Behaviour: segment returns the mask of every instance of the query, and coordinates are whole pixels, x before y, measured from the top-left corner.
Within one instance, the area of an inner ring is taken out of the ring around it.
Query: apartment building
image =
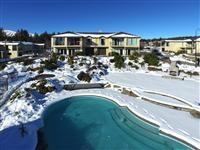
[[[198,39],[194,39],[195,38],[191,39],[182,39],[170,40],[166,40],[162,41],[162,51],[168,51],[175,52],[182,51],[189,54],[194,54],[195,52],[196,46],[194,45],[197,45],[197,49],[198,49],[196,53],[200,53],[200,38]]]
[[[40,53],[44,50],[44,44],[37,44],[30,42],[12,42],[2,41],[1,43],[0,41],[0,46],[3,47],[4,52],[4,54],[6,50],[7,51],[6,53],[8,54],[8,58],[14,58],[19,57],[24,55]]]
[[[135,51],[140,49],[140,37],[129,33],[121,32],[66,32],[61,34],[53,35],[51,39],[51,47],[54,52],[65,55],[73,55],[78,51],[83,53],[83,55],[107,55],[111,52],[116,52],[122,55],[129,55]]]

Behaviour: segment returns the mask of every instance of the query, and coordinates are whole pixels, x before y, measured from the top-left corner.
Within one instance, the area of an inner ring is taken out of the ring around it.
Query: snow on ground
[[[51,104],[64,98],[81,94],[86,95],[99,95],[108,97],[123,106],[127,106],[132,111],[136,114],[152,122],[159,124],[161,130],[171,134],[171,132],[182,139],[186,138],[186,141],[200,146],[200,131],[199,127],[200,123],[200,119],[197,119],[191,116],[188,112],[171,109],[132,97],[122,94],[115,89],[97,89],[83,90],[67,91],[63,90],[63,85],[69,83],[86,83],[86,82],[78,80],[77,76],[80,71],[87,71],[87,65],[79,66],[75,64],[74,70],[67,64],[65,64],[55,71],[50,71],[44,70],[44,74],[53,74],[56,76],[48,79],[47,85],[54,85],[56,89],[54,92],[43,95],[36,92],[33,92],[31,97],[27,98],[23,95],[26,93],[24,89],[29,87],[37,81],[31,81],[22,85],[19,90],[23,96],[14,100],[9,102],[0,109],[0,142],[0,149],[11,149],[14,147],[17,149],[35,149],[37,139],[36,138],[36,130],[42,126],[41,115],[45,108]],[[200,79],[186,78],[186,80],[179,80],[162,78],[162,75],[167,75],[167,73],[159,71],[148,71],[147,66],[138,70],[129,67],[122,69],[118,69],[114,68],[114,64],[109,62],[109,57],[101,57],[99,61],[100,62],[110,67],[105,71],[98,69],[93,70],[94,75],[92,77],[91,83],[97,83],[95,82],[105,83],[109,82],[123,86],[138,92],[141,95],[148,97],[148,98],[159,99],[160,101],[172,103],[178,105],[188,105],[171,98],[157,94],[150,94],[146,92],[150,91],[170,95],[181,98],[197,107],[197,104],[200,100],[199,94],[200,90],[199,87]],[[15,81],[9,82],[9,90],[16,86],[25,79],[32,77],[38,74],[37,72],[26,72],[24,76],[20,77]],[[22,122],[29,133],[23,138],[20,135],[19,127]],[[25,69],[23,65],[17,63],[14,65],[21,74]],[[36,60],[32,67],[39,67],[41,61]],[[85,57],[87,63],[93,63],[93,59],[89,57]],[[81,57],[76,60],[79,64],[81,61]],[[183,69],[191,68],[190,65]],[[99,75],[101,71],[105,75]],[[163,67],[169,66],[166,63]]]
[[[181,55],[177,55],[170,57],[171,62],[172,61],[176,61],[187,62],[193,64],[194,64],[194,62],[186,59],[182,57],[184,56]]]
[[[111,82],[111,83],[115,83],[123,86],[131,88],[135,88],[144,90],[148,90],[160,92],[176,96],[184,99],[196,105],[197,105],[197,102],[200,102],[200,97],[199,92],[200,94],[199,82],[187,80],[183,80],[167,79],[160,77],[162,76],[157,76],[141,73],[130,73],[124,72],[122,73],[110,73],[104,78],[107,80]]]

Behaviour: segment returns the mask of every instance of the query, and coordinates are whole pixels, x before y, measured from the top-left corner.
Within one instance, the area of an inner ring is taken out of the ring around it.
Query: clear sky
[[[16,30],[20,28],[26,29],[32,33],[40,33],[45,31],[52,32],[79,31],[106,31],[104,32],[113,31],[124,31],[139,35],[143,38],[151,38],[168,37],[190,35],[194,35],[195,31],[200,25],[200,0],[0,0],[0,26],[5,29]]]

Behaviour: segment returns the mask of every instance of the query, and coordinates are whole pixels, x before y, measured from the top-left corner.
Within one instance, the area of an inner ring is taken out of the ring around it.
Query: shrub
[[[33,64],[33,59],[24,59],[23,62],[24,67],[25,66]]]
[[[140,68],[136,65],[133,65],[132,68],[135,68],[137,70]]]
[[[61,55],[60,58],[61,61],[64,61],[65,60],[65,56]]]
[[[93,70],[96,70],[98,68],[95,66],[90,67],[87,71],[89,72]]]
[[[52,53],[50,57],[50,61],[56,63],[58,59],[58,55],[56,53]]]
[[[99,68],[105,65],[102,64],[104,63],[99,62],[98,61],[97,65]]]
[[[199,73],[197,72],[193,72],[194,77],[195,76],[199,76]]]
[[[44,94],[49,93],[47,92],[52,92],[54,89],[54,87],[50,86],[45,86],[47,82],[47,80],[42,80],[38,81],[38,83],[36,85],[36,89],[39,93]]]
[[[78,77],[78,79],[83,81],[90,82],[91,78],[89,74],[82,71],[78,74],[77,79]]]
[[[161,68],[153,67],[149,66],[148,69],[150,71],[162,71],[162,69]]]
[[[135,52],[128,56],[129,58],[129,60],[138,60],[139,54],[138,52]]]
[[[40,67],[38,71],[39,74],[43,73],[44,71],[43,67]]]
[[[158,66],[159,62],[159,61],[156,55],[152,53],[145,53],[144,57],[144,61],[150,65],[153,66]]]
[[[110,63],[114,63],[115,61],[115,59],[110,59]]]
[[[73,55],[78,56],[83,56],[83,52],[81,51],[75,51],[75,54]]]
[[[58,68],[56,67],[58,67],[56,63],[50,60],[45,60],[44,63],[44,68],[50,70],[54,70]]]
[[[6,66],[6,64],[0,64],[0,71],[4,69]]]
[[[128,65],[131,66],[134,64],[132,62],[128,62]]]
[[[95,64],[99,63],[97,58],[95,57],[93,57],[94,64]]]
[[[189,75],[192,76],[199,76],[199,73],[198,72],[194,72],[188,71],[187,72],[183,71],[184,73]]]
[[[116,52],[109,52],[108,56],[115,56],[120,54]]]
[[[120,55],[115,55],[114,57],[115,63],[115,67],[119,69],[122,69],[120,68],[124,67],[124,58]]]
[[[70,64],[70,68],[74,68],[74,67],[73,63],[71,66]]]
[[[176,55],[183,54],[187,52],[185,50],[181,50],[179,51],[178,51],[174,54]]]
[[[141,65],[141,67],[145,65],[145,62],[138,63]]]
[[[69,56],[68,59],[68,63],[70,66],[74,64],[74,60],[72,56]]]
[[[104,63],[102,67],[105,69],[108,69],[108,65],[104,65]]]

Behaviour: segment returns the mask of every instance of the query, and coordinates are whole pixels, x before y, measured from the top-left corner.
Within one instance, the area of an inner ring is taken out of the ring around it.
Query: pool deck
[[[104,97],[113,101],[121,106],[125,106],[126,107],[137,116],[142,119],[147,121],[147,122],[151,123],[160,127],[160,133],[165,134],[180,140],[181,141],[194,148],[195,149],[200,149],[200,131],[199,127],[200,123],[200,119],[195,118],[190,115],[189,112],[182,111],[168,108],[144,101],[143,100],[126,95],[120,93],[120,92],[116,91],[113,89],[86,89],[86,90],[64,91],[62,91],[58,96],[58,93],[52,93],[47,96],[48,100],[48,103],[46,103],[46,107],[47,107],[52,104],[61,100],[67,98],[74,96],[87,95],[91,95]]]

